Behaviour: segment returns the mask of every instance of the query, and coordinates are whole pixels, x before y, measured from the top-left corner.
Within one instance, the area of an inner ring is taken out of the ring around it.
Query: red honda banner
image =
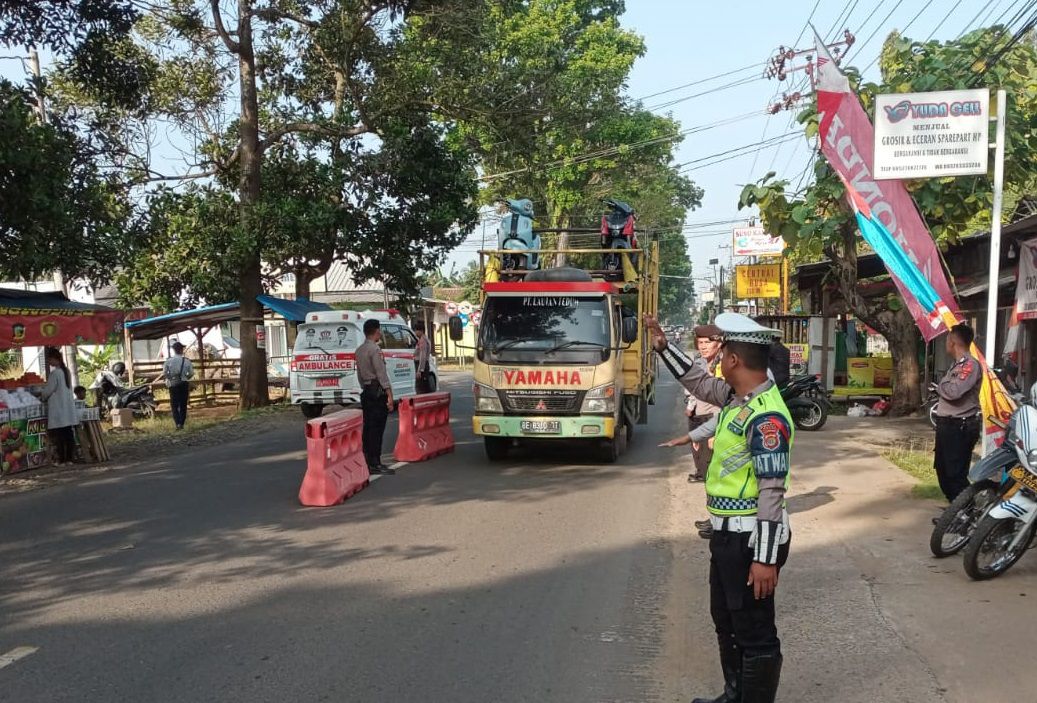
[[[937,248],[912,198],[900,180],[875,181],[872,171],[874,160],[874,127],[848,80],[835,63],[821,39],[816,38],[817,72],[816,90],[820,120],[819,130],[822,152],[831,166],[856,189],[879,221],[885,226],[935,290],[939,297],[956,317],[961,318],[951,287],[943,270]],[[892,276],[923,336],[928,342],[946,331],[940,321],[926,313],[908,287],[897,276]]]

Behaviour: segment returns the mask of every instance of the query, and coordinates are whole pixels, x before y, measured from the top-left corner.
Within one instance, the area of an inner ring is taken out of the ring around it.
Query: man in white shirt
[[[190,391],[189,381],[193,376],[193,367],[191,361],[184,356],[185,347],[178,341],[172,344],[173,356],[167,359],[163,366],[163,373],[155,383],[164,378],[170,395],[170,400],[173,418],[177,430],[183,429],[187,416],[187,410]]]
[[[432,355],[432,346],[430,341],[423,326],[416,326],[413,330],[417,338],[417,347],[415,351],[416,371],[416,392],[420,394],[424,393],[428,393],[432,391],[430,383],[430,359]]]

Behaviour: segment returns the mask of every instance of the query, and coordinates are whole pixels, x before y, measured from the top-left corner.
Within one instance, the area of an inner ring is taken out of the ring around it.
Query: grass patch
[[[895,442],[881,452],[883,457],[890,461],[903,471],[916,479],[918,483],[911,488],[911,495],[916,498],[927,499],[942,499],[943,497],[933,465],[934,441],[931,439],[912,438]]]
[[[134,419],[132,431],[114,431],[107,434],[106,439],[111,446],[126,446],[166,438],[188,438],[224,424],[260,417],[298,410],[293,406],[284,404],[277,404],[255,409],[238,412],[236,406],[220,406],[208,408],[190,408],[184,430],[177,431],[170,414],[162,413],[150,420]]]

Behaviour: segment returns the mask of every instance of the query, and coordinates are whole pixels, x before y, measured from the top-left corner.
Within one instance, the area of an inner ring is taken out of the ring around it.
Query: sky
[[[876,61],[881,44],[890,31],[897,29],[913,39],[953,39],[966,30],[1009,19],[1025,0],[788,0],[780,3],[763,0],[731,0],[722,3],[697,0],[627,0],[623,24],[644,36],[648,53],[636,63],[629,80],[628,95],[643,99],[644,106],[677,118],[684,129],[724,123],[686,136],[676,151],[676,162],[689,164],[687,173],[705,192],[701,207],[687,214],[685,230],[695,277],[712,277],[711,258],[728,259],[732,227],[743,226],[751,212],[737,210],[738,194],[745,183],[756,181],[772,169],[795,186],[808,177],[812,150],[793,124],[795,110],[769,115],[764,110],[784,93],[809,92],[802,72],[792,74],[784,83],[764,76],[765,65],[780,46],[808,49],[814,40],[808,20],[826,40],[837,41],[845,28],[858,37],[849,54],[849,62],[865,69],[865,79],[878,80]],[[461,266],[474,258],[472,244],[482,244],[483,230],[481,225],[444,267]],[[22,62],[0,55],[0,75],[20,81],[24,76]],[[486,242],[495,238],[493,223],[486,223]],[[709,289],[706,281],[696,281],[696,290]]]
[[[797,184],[807,171],[812,151],[800,131],[784,140],[780,137],[799,127],[792,121],[798,109],[767,116],[764,109],[786,92],[809,92],[802,71],[782,82],[764,77],[765,64],[781,45],[805,49],[813,44],[808,18],[822,36],[837,41],[845,28],[858,37],[850,52],[850,63],[862,68],[876,60],[884,38],[895,28],[914,39],[954,39],[966,28],[988,25],[1009,9],[1006,19],[1022,4],[1021,0],[789,0],[780,3],[760,0],[705,2],[698,0],[627,0],[623,25],[640,33],[646,40],[647,54],[637,62],[630,77],[628,95],[675,117],[685,129],[755,114],[730,124],[687,135],[676,151],[676,162],[684,163],[774,138],[771,146],[751,154],[755,147],[739,152],[699,162],[688,174],[705,193],[701,207],[687,214],[685,232],[695,277],[713,277],[709,259],[730,260],[730,251],[717,248],[731,243],[733,226],[745,226],[750,210],[738,211],[738,196],[744,184],[758,180],[771,170]],[[659,95],[648,96],[752,65],[757,67]],[[450,258],[458,267],[474,256],[468,252]],[[865,72],[866,79],[878,80],[878,67],[873,64]],[[708,290],[709,282],[695,281],[696,291]],[[479,228],[469,241],[479,243],[483,231]],[[734,81],[740,84],[724,90],[709,92]],[[492,224],[487,227],[488,240],[494,236]]]

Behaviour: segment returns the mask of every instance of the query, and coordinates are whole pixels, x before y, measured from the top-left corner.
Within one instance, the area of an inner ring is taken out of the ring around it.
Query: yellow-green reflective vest
[[[788,443],[791,450],[793,431],[791,417],[777,387],[772,384],[770,388],[752,399],[746,406],[727,406],[721,411],[714,440],[713,456],[708,468],[706,481],[707,507],[711,514],[723,516],[755,515],[757,511],[759,488],[750,450],[748,433],[754,420],[766,415],[779,415],[788,427]],[[789,485],[790,473],[785,474],[785,487]]]

